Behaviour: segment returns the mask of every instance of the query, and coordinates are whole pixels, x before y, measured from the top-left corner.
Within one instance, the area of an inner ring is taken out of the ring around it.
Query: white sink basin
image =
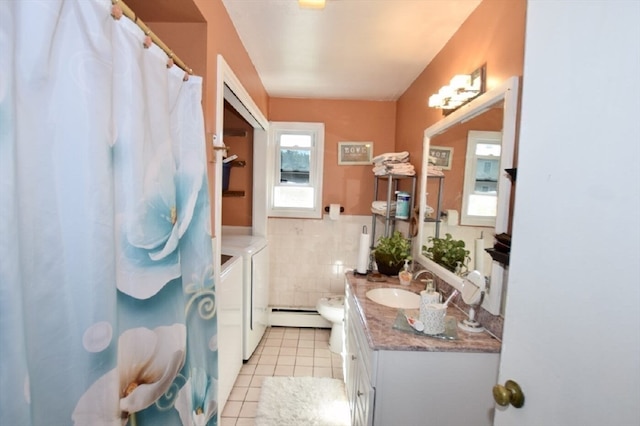
[[[370,290],[366,293],[366,297],[376,303],[393,308],[416,309],[420,307],[420,297],[418,294],[405,290],[394,288],[378,288]]]

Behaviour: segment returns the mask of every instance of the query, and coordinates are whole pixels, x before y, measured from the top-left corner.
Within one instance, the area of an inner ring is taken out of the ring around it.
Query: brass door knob
[[[516,408],[521,408],[524,404],[524,395],[519,385],[515,381],[507,380],[504,386],[498,384],[493,387],[493,396],[496,403],[501,406],[507,406],[509,403]]]

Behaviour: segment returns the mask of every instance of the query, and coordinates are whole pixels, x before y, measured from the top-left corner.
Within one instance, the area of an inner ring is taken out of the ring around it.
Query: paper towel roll
[[[360,237],[357,265],[356,269],[358,273],[365,274],[367,273],[369,260],[369,254],[370,236],[365,232],[363,232]]]
[[[330,204],[329,209],[329,216],[331,220],[336,220],[339,218],[340,212],[340,205],[338,204]]]
[[[482,274],[484,274],[484,240],[481,238],[475,239],[474,250],[474,269],[478,271]]]

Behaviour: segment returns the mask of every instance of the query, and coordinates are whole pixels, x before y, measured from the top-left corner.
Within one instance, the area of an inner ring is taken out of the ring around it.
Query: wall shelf
[[[510,253],[501,252],[495,249],[491,248],[489,248],[485,249],[485,251],[490,254],[493,260],[497,262],[501,263],[506,266],[510,265],[509,264]]]
[[[223,164],[223,188],[222,197],[245,197],[245,191],[231,190],[225,190],[224,188],[228,187],[230,168],[233,167],[246,167],[246,160],[234,160],[230,162]]]

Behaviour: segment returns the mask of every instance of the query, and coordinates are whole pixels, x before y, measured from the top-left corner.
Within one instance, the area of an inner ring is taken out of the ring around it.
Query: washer
[[[248,360],[253,353],[264,334],[268,324],[269,274],[269,252],[266,238],[249,235],[222,235],[221,242],[221,249],[224,254],[243,256],[243,360]]]

